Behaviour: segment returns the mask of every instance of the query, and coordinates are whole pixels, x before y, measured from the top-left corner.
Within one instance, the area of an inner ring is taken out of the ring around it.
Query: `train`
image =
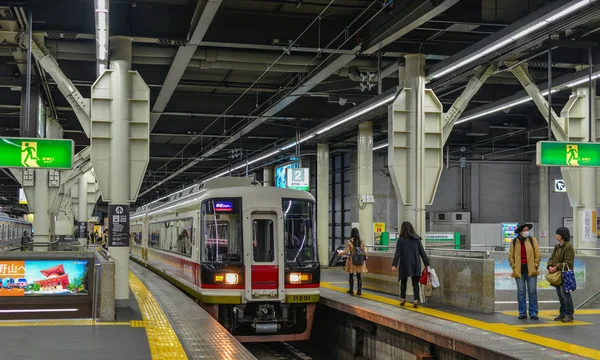
[[[10,216],[4,213],[0,212],[0,248],[7,249],[18,247],[21,245],[21,239],[25,231],[30,235],[32,234],[32,224],[28,222],[23,219],[10,217]]]
[[[249,178],[226,177],[207,181],[184,190],[167,198],[137,209],[131,214],[130,229],[131,259],[154,271],[194,297],[205,310],[241,342],[273,342],[307,340],[310,336],[316,305],[320,298],[320,269],[317,246],[316,211],[315,199],[309,192],[265,186]]]

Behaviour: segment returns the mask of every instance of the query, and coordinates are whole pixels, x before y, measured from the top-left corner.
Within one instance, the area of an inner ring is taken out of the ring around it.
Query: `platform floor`
[[[595,309],[576,311],[574,322],[566,324],[552,321],[559,311],[540,311],[540,320],[519,320],[517,311],[498,312],[494,314],[480,314],[428,303],[415,310],[408,301],[404,308],[400,308],[399,298],[363,289],[363,295],[359,297],[345,294],[348,288],[347,274],[337,267],[322,270],[321,281],[323,303],[341,307],[345,304],[359,315],[363,311],[370,316],[379,315],[403,322],[409,325],[429,330],[460,341],[489,349],[519,359],[550,359],[583,358],[600,359],[600,310]]]
[[[55,360],[88,360],[123,359],[132,360],[163,359],[224,359],[248,360],[256,358],[230,334],[191,299],[164,279],[139,265],[132,263],[130,267],[129,279],[130,291],[130,304],[129,308],[117,309],[116,322],[98,322],[91,320],[0,321],[0,337],[2,341],[0,359]]]

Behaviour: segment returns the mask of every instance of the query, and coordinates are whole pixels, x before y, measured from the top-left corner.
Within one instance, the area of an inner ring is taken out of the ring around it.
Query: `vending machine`
[[[518,223],[503,223],[501,224],[502,230],[502,242],[505,249],[505,251],[509,251],[510,245],[512,241],[516,236],[515,231],[517,229]]]

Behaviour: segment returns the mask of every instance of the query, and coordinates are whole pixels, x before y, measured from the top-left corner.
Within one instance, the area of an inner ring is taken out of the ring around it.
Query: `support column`
[[[34,244],[37,243],[47,243],[52,240],[51,223],[51,218],[49,198],[48,177],[48,170],[43,170],[37,169],[35,172],[35,185],[33,188],[34,197],[35,201],[34,206],[34,220],[33,227],[34,235],[32,239]],[[34,251],[46,251],[48,250],[46,246],[35,246],[31,249]]]
[[[129,205],[130,187],[130,151],[128,138],[129,134],[129,128],[128,123],[131,117],[129,101],[131,90],[131,84],[129,73],[131,66],[132,38],[115,37],[110,40],[111,54],[110,68],[113,72],[111,78],[111,95],[113,103],[111,107],[111,128],[112,139],[110,149],[110,183],[111,205]],[[109,246],[109,250],[115,263],[115,306],[120,307],[129,307],[129,287],[128,283],[129,263],[129,247],[115,246]]]
[[[539,193],[538,212],[539,216],[538,221],[538,227],[539,234],[538,238],[540,246],[546,247],[551,245],[550,244],[549,207],[549,190],[548,167],[539,167]]]
[[[317,232],[318,248],[320,263],[322,267],[328,267],[329,263],[329,228],[329,171],[329,148],[327,144],[318,144],[317,147],[317,208]]]
[[[373,197],[373,139],[372,122],[367,121],[359,124],[358,145],[358,191],[359,213],[359,230],[361,237],[367,245],[374,245],[373,222],[373,206],[372,201],[367,199]]]
[[[81,245],[87,244],[87,222],[88,218],[87,209],[88,198],[87,193],[87,173],[80,176],[78,183],[78,235],[78,240]]]
[[[274,168],[272,167],[267,166],[263,168],[263,186],[268,187],[273,187],[274,185]]]

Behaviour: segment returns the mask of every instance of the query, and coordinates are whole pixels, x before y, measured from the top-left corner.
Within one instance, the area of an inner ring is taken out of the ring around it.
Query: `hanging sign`
[[[287,184],[287,188],[297,190],[308,191],[310,190],[309,183],[309,168],[288,168],[287,171],[286,180]]]

